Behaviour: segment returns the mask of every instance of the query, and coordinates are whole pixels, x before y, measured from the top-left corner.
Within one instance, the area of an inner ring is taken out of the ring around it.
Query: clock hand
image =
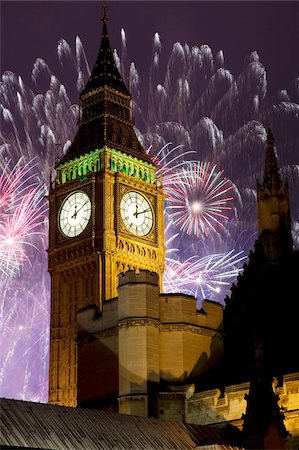
[[[77,203],[75,206],[75,212],[73,216],[71,217],[76,219],[78,213],[88,202],[87,200],[77,211],[76,207],[77,209]]]
[[[136,210],[134,214],[133,214],[137,219],[138,213],[139,215],[138,210],[138,206],[136,203]]]
[[[70,217],[73,219],[75,219],[77,215],[77,211],[76,207],[77,209],[77,204],[75,204],[75,211],[73,215]]]
[[[89,202],[87,201],[78,209],[77,213]]]
[[[140,214],[142,214],[146,212],[150,211],[150,208],[147,209],[136,213],[136,217]]]

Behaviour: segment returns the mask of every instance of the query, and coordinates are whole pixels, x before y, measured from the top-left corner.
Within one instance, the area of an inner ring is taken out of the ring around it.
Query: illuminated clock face
[[[122,198],[120,204],[120,210],[122,219],[128,231],[137,236],[145,236],[151,231],[153,224],[153,214],[152,209],[148,200],[144,196],[139,193],[134,191],[130,191],[125,194]]]
[[[87,226],[91,216],[91,203],[89,198],[86,193],[81,191],[77,191],[68,196],[63,202],[60,209],[58,218],[61,232],[67,237],[75,237],[82,233]]]

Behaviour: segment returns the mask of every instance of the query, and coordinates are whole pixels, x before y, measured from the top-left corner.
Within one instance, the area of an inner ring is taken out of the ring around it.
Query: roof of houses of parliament
[[[134,449],[156,449],[189,450],[213,445],[213,449],[230,450],[237,447],[241,434],[231,426],[225,429],[196,425],[192,425],[180,422],[171,422],[106,412],[94,409],[74,408],[13,400],[1,399],[0,405],[1,411],[1,433],[0,442],[1,448],[25,448],[71,450],[117,449],[121,450]],[[220,447],[214,447],[217,443]]]

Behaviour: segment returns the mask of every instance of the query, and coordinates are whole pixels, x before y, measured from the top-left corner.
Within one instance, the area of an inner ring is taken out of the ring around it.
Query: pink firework
[[[8,275],[14,273],[24,262],[29,260],[28,255],[28,251],[30,247],[36,248],[32,241],[34,235],[46,234],[37,229],[43,224],[45,218],[46,208],[45,204],[41,195],[41,190],[38,186],[29,190],[29,192],[25,193],[12,213],[4,215],[0,222],[0,272],[4,273]]]
[[[4,276],[14,275],[20,268],[25,261],[29,261],[30,248],[36,248],[36,241],[34,237],[36,235],[46,234],[46,230],[41,231],[47,209],[44,197],[45,190],[43,186],[39,186],[33,180],[35,175],[33,170],[35,166],[32,161],[22,165],[22,157],[15,166],[11,169],[9,160],[4,166],[0,178],[0,275]]]
[[[216,165],[213,166],[209,163],[194,161],[185,163],[180,169],[164,180],[164,188],[167,198],[167,208],[168,216],[179,229],[182,232],[199,237],[202,234],[207,236],[210,230],[216,231],[217,226],[224,227],[223,220],[228,219],[227,211],[232,210],[232,206],[228,203],[234,199],[227,194],[232,191],[233,187],[231,181],[223,177],[223,171],[217,172]]]

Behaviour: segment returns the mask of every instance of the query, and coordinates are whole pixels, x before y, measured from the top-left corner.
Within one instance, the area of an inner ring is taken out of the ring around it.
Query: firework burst
[[[0,208],[1,212],[0,225],[0,275],[10,276],[15,274],[26,261],[30,261],[29,254],[30,247],[35,248],[34,239],[35,235],[46,235],[45,230],[41,229],[45,219],[47,210],[44,198],[45,189],[33,182],[35,165],[33,160],[22,166],[22,159],[20,159],[11,171],[11,160],[4,165],[4,169],[0,177]]]
[[[0,273],[7,275],[12,275],[18,271],[25,261],[30,261],[29,256],[29,247],[37,248],[33,242],[33,237],[37,235],[46,235],[45,231],[40,231],[39,228],[44,223],[45,215],[47,210],[43,198],[43,192],[38,186],[31,189],[23,195],[19,202],[12,212],[3,215],[3,217],[0,221]]]
[[[221,253],[211,254],[203,257],[193,256],[187,259],[183,262],[167,258],[166,265],[166,270],[164,276],[163,283],[165,292],[183,292],[195,296],[200,302],[204,299],[208,299],[217,301],[221,301],[228,291],[229,287],[240,271],[240,263],[244,261],[247,257],[242,250],[238,252],[234,249],[230,251]]]
[[[222,227],[224,226],[221,220],[228,219],[227,211],[233,210],[229,203],[233,200],[233,196],[228,196],[228,193],[232,191],[233,187],[231,182],[223,177],[223,171],[217,172],[216,165],[212,166],[210,163],[198,162],[193,161],[185,164],[178,170],[168,178],[164,185],[165,192],[168,197],[167,204],[167,210],[170,218],[173,222],[182,232],[199,237],[202,234],[207,236],[210,230],[216,231],[215,227],[218,225]]]

